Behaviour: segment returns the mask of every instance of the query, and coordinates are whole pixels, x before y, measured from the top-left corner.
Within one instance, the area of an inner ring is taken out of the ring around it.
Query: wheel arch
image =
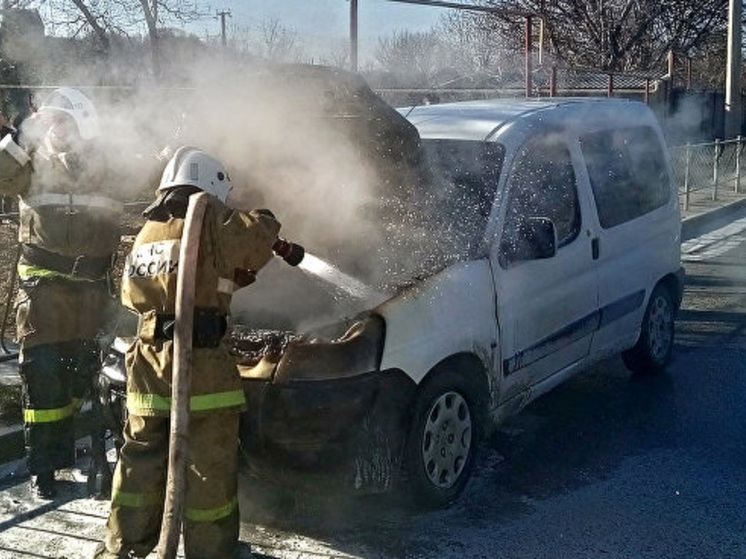
[[[684,283],[684,275],[683,268],[676,273],[670,273],[661,278],[653,288],[651,291],[651,296],[654,289],[659,285],[666,288],[672,296],[676,310],[680,308],[683,299]]]
[[[491,391],[487,367],[484,363],[476,354],[468,352],[462,352],[446,357],[431,367],[419,384],[413,396],[413,401],[431,384],[436,381],[439,377],[447,372],[457,372],[464,381],[464,388],[466,389],[468,398],[474,403],[477,414],[477,427],[480,437],[484,433],[488,416],[487,412],[489,404]]]
[[[420,386],[430,381],[434,376],[444,370],[455,370],[461,372],[466,380],[470,383],[481,389],[487,390],[489,385],[486,366],[483,362],[476,354],[468,352],[462,352],[448,356],[437,363],[428,371]]]
[[[663,371],[670,361],[674,345],[675,327],[675,318],[681,302],[680,294],[677,290],[681,282],[675,274],[669,274],[660,280],[652,289],[645,308],[638,338],[634,346],[622,352],[621,356],[627,368],[636,374],[654,374]],[[666,316],[665,307],[661,310],[653,310],[653,305],[659,306],[654,300],[657,292],[664,294],[668,300],[667,304],[671,305],[670,316]]]

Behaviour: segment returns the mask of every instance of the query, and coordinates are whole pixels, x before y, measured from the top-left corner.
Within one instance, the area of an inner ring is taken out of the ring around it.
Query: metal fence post
[[[686,146],[685,155],[685,162],[684,185],[684,191],[685,195],[684,200],[684,209],[685,211],[689,210],[690,198],[690,174],[691,152],[691,143],[687,142]]]
[[[735,165],[736,163],[735,176],[735,183],[734,188],[735,194],[740,194],[740,168],[741,158],[743,147],[742,142],[743,138],[739,135],[736,139],[737,142],[736,147],[736,158]]]
[[[718,164],[721,141],[718,139],[716,139],[714,144],[713,171],[713,190],[712,199],[713,201],[717,200],[718,180],[719,179],[718,172]]]

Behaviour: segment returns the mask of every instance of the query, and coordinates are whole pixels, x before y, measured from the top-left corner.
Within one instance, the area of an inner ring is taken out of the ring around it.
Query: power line
[[[513,15],[522,17],[540,15],[536,12],[521,10],[515,10],[497,7],[480,6],[476,5],[466,4],[459,2],[453,2],[442,0],[386,0],[392,2],[414,4],[445,8],[492,13],[498,13],[506,15]]]

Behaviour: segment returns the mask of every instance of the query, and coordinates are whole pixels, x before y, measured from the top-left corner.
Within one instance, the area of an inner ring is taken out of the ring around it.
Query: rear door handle
[[[599,257],[600,248],[599,247],[599,238],[594,238],[591,240],[592,258],[593,260],[597,260]]]

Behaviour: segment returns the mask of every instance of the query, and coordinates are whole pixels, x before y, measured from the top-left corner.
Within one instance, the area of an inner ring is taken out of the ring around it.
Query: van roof
[[[622,98],[588,97],[568,98],[549,98],[509,99],[503,98],[405,107],[396,109],[416,126],[421,136],[427,138],[444,138],[483,141],[488,139],[497,129],[509,123],[533,113],[564,107],[570,108],[574,105],[581,110],[592,106],[605,109],[619,109],[619,104],[625,104],[626,111],[638,103]]]

